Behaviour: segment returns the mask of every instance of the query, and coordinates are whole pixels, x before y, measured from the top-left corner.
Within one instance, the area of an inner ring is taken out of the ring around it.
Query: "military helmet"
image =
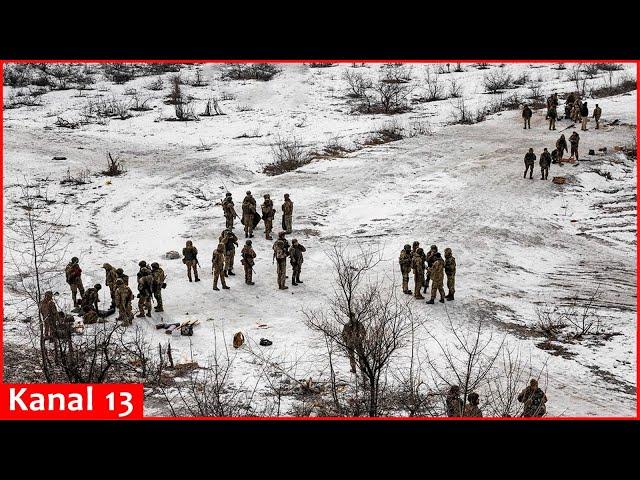
[[[469,401],[472,405],[478,405],[479,401],[479,394],[475,392],[470,392],[467,397]]]
[[[112,269],[113,267],[108,263],[104,263],[102,268],[107,269]]]
[[[447,247],[444,251],[445,255],[450,255],[452,252],[451,248]]]
[[[192,243],[192,241],[188,240],[190,241],[186,241],[186,246],[190,246],[194,245]]]
[[[122,278],[118,278],[116,281],[116,285],[122,285],[124,284],[124,280]]]
[[[278,237],[284,237],[286,233],[287,232],[281,231],[278,233]]]
[[[49,290],[50,291],[46,291],[44,297],[45,295],[45,299],[51,299],[53,296],[53,292]]]
[[[531,379],[530,382],[530,386],[535,387],[539,386],[538,385],[538,381],[535,379]]]
[[[450,395],[451,394],[458,395],[460,392],[460,387],[457,385],[452,385],[449,390]]]
[[[436,245],[431,245],[430,249],[435,252],[439,251],[438,250]]]
[[[413,246],[419,246],[419,241],[414,241],[413,244]]]
[[[298,240],[294,238],[293,240],[292,238],[292,244],[297,244],[298,242]]]
[[[74,263],[78,263],[79,261],[78,257],[74,257],[76,256],[72,257],[71,262]]]
[[[405,244],[403,248],[405,250],[409,250],[411,249],[411,245],[407,244]]]
[[[264,198],[268,199],[269,197],[270,199],[270,194],[264,194]]]
[[[418,248],[416,251],[417,254],[422,255],[424,252],[425,251],[421,248]]]
[[[287,193],[285,193],[284,196],[284,198],[289,198],[289,194]]]
[[[155,269],[159,268],[159,263],[157,262],[153,262],[151,265],[152,268]]]
[[[249,191],[246,191],[246,195],[251,195],[251,191],[247,190]]]
[[[250,246],[252,245],[252,241],[250,240],[246,240],[245,244]]]
[[[102,288],[100,284],[95,284],[94,287],[96,290],[100,290]]]
[[[147,265],[146,261],[143,260],[138,263],[138,264],[141,268],[145,268]]]
[[[120,275],[124,274],[124,272],[122,268],[118,268],[117,270],[116,268],[116,272],[119,276]]]

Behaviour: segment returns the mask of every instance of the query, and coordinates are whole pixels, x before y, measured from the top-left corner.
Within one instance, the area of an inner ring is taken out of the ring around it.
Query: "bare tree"
[[[424,92],[423,99],[428,102],[442,100],[446,98],[445,90],[444,85],[439,79],[439,73],[432,72],[430,67],[427,67],[423,87]]]
[[[372,83],[370,79],[366,78],[362,73],[358,72],[352,72],[347,69],[343,73],[343,79],[347,82],[348,88],[348,96],[359,99],[365,97],[367,90],[371,87]]]

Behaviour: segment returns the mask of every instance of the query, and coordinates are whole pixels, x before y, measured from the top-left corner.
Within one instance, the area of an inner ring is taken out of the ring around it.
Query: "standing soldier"
[[[443,286],[444,274],[444,261],[439,252],[433,253],[433,261],[432,265],[428,270],[432,281],[431,298],[426,303],[433,304],[438,291],[440,294],[440,303],[445,303],[445,295]]]
[[[588,113],[589,113],[588,108],[586,100],[581,106],[580,110],[581,124],[581,130],[583,131],[587,131]]]
[[[421,293],[422,284],[424,280],[424,276],[425,260],[424,253],[422,248],[417,248],[417,249],[412,259],[412,265],[414,277],[414,297],[417,299],[424,299]]]
[[[287,194],[284,194],[284,202],[282,206],[283,216],[283,228],[287,234],[292,234],[292,224],[293,202],[290,200],[288,192]]]
[[[602,112],[601,109],[597,103],[593,111],[593,118],[595,119],[596,123],[596,129],[599,129],[599,122],[601,115]]]
[[[572,119],[575,123],[580,121],[581,110],[582,104],[581,99],[577,98],[574,104],[574,106],[572,110]]]
[[[253,237],[253,230],[254,218],[256,210],[256,200],[252,195],[250,191],[246,191],[246,196],[243,201],[242,206],[242,214],[243,212],[242,222],[244,226],[245,238]]]
[[[479,396],[477,392],[472,392],[467,395],[468,402],[464,408],[464,412],[463,417],[483,417],[482,412],[479,407]]]
[[[224,244],[224,265],[223,276],[233,276],[236,274],[233,272],[235,253],[235,247],[238,246],[238,238],[233,232],[231,228],[227,228],[227,229],[223,231],[219,238],[219,243]]]
[[[105,281],[105,285],[109,288],[111,297],[111,303],[110,308],[114,308],[116,305],[115,299],[116,281],[118,277],[115,269],[108,263],[104,263],[103,267],[105,270],[106,276]]]
[[[137,317],[141,318],[145,316],[145,309],[146,311],[146,316],[151,318],[152,294],[152,287],[153,279],[151,275],[151,271],[144,266],[139,273],[138,286],[138,304],[139,312]]]
[[[275,210],[273,207],[273,202],[270,198],[270,194],[264,194],[264,202],[261,206],[262,212],[262,217],[264,221],[265,227],[265,238],[268,240],[272,240],[271,233],[273,226],[273,219],[275,215]]]
[[[58,311],[53,298],[53,293],[50,291],[46,291],[43,299],[39,305],[39,309],[43,324],[44,330],[44,340],[54,340],[56,333],[56,323],[58,319]]]
[[[290,261],[292,268],[293,272],[292,279],[292,285],[296,286],[300,283],[304,283],[300,280],[300,276],[303,260],[303,253],[307,250],[303,245],[299,243],[297,239],[293,239],[291,243],[290,256]]]
[[[223,271],[225,260],[225,251],[224,246],[221,242],[214,251],[212,257],[213,290],[217,291],[219,289],[217,285],[218,283],[218,278],[220,278],[222,285],[222,289],[227,289],[231,288],[226,285],[225,277]]]
[[[198,277],[198,272],[197,267],[199,264],[197,257],[198,251],[196,247],[194,247],[192,241],[186,241],[186,247],[182,250],[183,258],[183,262],[187,267],[187,275],[190,283],[192,280],[192,269],[195,276],[195,282],[201,281]]]
[[[445,256],[444,270],[447,276],[447,282],[448,294],[445,298],[450,301],[454,301],[455,287],[456,261],[452,254],[451,248],[445,248],[444,252]]]
[[[273,249],[274,252],[273,257],[277,262],[277,274],[278,286],[280,290],[289,289],[286,285],[286,259],[289,254],[285,242],[285,232],[282,231],[278,233],[278,239],[274,242]]]
[[[125,274],[122,268],[117,268],[116,271],[117,279],[122,279],[126,286],[127,284],[128,286],[128,282],[129,278],[128,275]]]
[[[547,398],[543,390],[538,387],[538,381],[535,379],[531,379],[530,385],[523,390],[517,397],[519,402],[524,404],[524,410],[521,417],[541,417],[545,415]]]
[[[571,147],[571,153],[570,153],[573,158],[574,155],[577,162],[579,159],[578,147],[580,138],[576,131],[575,130],[569,138],[569,140]]]
[[[423,293],[427,293],[428,288],[430,280],[430,274],[428,273],[428,269],[432,266],[435,258],[434,256],[438,251],[437,246],[432,244],[429,251],[426,255],[426,277],[425,282],[423,286],[424,288]]]
[[[565,111],[564,115],[565,119],[570,119],[573,106],[575,102],[576,98],[575,94],[572,92],[566,97],[565,108],[564,106]]]
[[[530,177],[528,178],[532,179],[534,164],[535,164],[536,156],[533,152],[533,148],[530,148],[528,152],[525,156],[524,158],[525,168],[524,177],[525,179],[528,171],[530,175]]]
[[[539,162],[541,170],[541,179],[544,180],[548,179],[548,174],[550,165],[552,161],[551,155],[545,147],[543,153],[541,154]]]
[[[366,338],[366,331],[362,322],[355,319],[355,315],[351,313],[351,319],[344,325],[342,333],[342,339],[347,350],[351,369],[351,373],[356,373],[356,363],[355,356],[357,352],[361,371],[364,372],[365,355],[364,348],[364,342]]]
[[[166,276],[163,270],[156,261],[151,264],[152,286],[152,292],[157,304],[154,310],[157,312],[163,312],[162,289],[166,288]]]
[[[458,417],[462,416],[463,410],[463,402],[460,396],[460,387],[457,385],[452,385],[449,390],[446,397],[446,412],[448,417]]]
[[[527,129],[527,126],[530,130],[530,121],[533,113],[531,109],[528,105],[525,104],[525,105],[522,112],[522,117],[524,120],[524,129]]]
[[[555,127],[557,116],[557,107],[552,105],[549,109],[547,114],[549,119],[549,130],[556,130],[556,125]]]
[[[81,275],[82,271],[79,265],[79,261],[78,257],[72,257],[71,262],[65,267],[65,271],[66,281],[69,285],[71,290],[74,308],[78,306],[77,295],[78,290],[81,297],[84,296],[85,291],[82,282]]]
[[[558,156],[560,161],[562,160],[564,152],[568,151],[566,139],[564,134],[561,134],[560,138],[557,140],[556,144],[556,148],[558,151]]]
[[[241,262],[244,267],[245,277],[245,283],[249,285],[254,285],[254,282],[252,280],[253,267],[255,263],[256,254],[252,247],[252,240],[246,240],[245,245],[242,250],[241,253],[242,258]]]
[[[227,192],[225,198],[222,202],[222,207],[226,222],[226,228],[233,228],[233,222],[234,218],[238,218],[234,208],[234,203],[232,199],[232,194],[229,192]]]
[[[399,261],[402,277],[402,287],[403,293],[408,294],[412,293],[408,287],[409,277],[412,267],[412,255],[411,246],[407,243],[400,252]]]
[[[117,320],[130,325],[133,318],[132,309],[133,293],[129,287],[121,277],[116,280],[116,286],[115,299],[119,315]]]

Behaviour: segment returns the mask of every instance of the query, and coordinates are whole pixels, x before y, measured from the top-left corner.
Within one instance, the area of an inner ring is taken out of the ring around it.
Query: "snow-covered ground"
[[[19,192],[14,186],[26,176],[47,179],[48,194],[62,210],[71,244],[68,256],[80,257],[85,286],[105,280],[101,265],[106,261],[134,276],[139,260],[158,261],[168,275],[164,313],[137,321],[157,343],[168,339],[153,327],[157,322],[200,318],[191,342],[185,337],[171,337],[175,357],[205,362],[222,330],[228,344],[237,330],[253,341],[265,336],[273,341],[273,351],[296,359],[300,378],[321,376],[323,342],[304,325],[302,309],[321,307],[332,290],[332,272],[325,252],[337,242],[381,248],[385,259],[377,269],[399,284],[397,257],[404,244],[419,240],[423,246],[451,247],[457,262],[456,300],[445,305],[416,302],[415,309],[424,316],[421,344],[430,349],[427,332],[447,342],[447,314],[461,324],[484,319],[491,332],[519,349],[547,379],[548,414],[568,416],[636,415],[636,164],[612,147],[630,144],[636,133],[636,92],[588,101],[591,110],[596,102],[603,108],[603,128],[580,133],[580,164],[551,165],[550,177],[567,174],[572,181],[562,186],[540,180],[538,164],[533,180],[523,179],[523,157],[529,147],[553,149],[560,130],[571,124],[561,120],[555,132],[548,131],[543,109],[535,112],[531,130],[523,130],[519,110],[501,112],[476,125],[449,125],[455,100],[413,104],[410,112],[391,116],[351,114],[342,73],[346,69],[364,71],[375,77],[379,64],[356,68],[349,64],[317,69],[301,64],[283,64],[281,73],[268,82],[220,80],[221,65],[188,66],[181,73],[188,77],[200,68],[209,86],[183,88],[196,99],[196,113],[202,112],[207,97],[230,98],[220,102],[224,116],[204,117],[198,122],[166,121],[174,109],[161,101],[168,91],[168,80],[162,93],[143,88],[154,79],[146,76],[118,86],[104,81],[80,98],[75,90],[47,92],[42,106],[4,110],[4,225],[19,213],[12,200]],[[225,223],[219,203],[227,189],[233,193],[237,210],[247,189],[260,201],[269,192],[278,211],[285,192],[294,202],[294,235],[307,248],[300,286],[278,291],[270,241],[265,240],[261,224],[253,240],[257,255],[253,288],[244,284],[238,255],[230,290],[213,292],[208,261]],[[566,305],[574,296],[585,300],[597,290],[597,308],[606,331],[621,335],[563,344],[564,355],[537,347],[545,339],[533,332],[538,304]],[[54,126],[57,116],[76,120],[89,97],[120,97],[130,87],[152,97],[153,111],[133,113],[135,117],[72,130]],[[271,159],[271,145],[276,137],[295,138],[315,150],[336,140],[355,151],[342,158],[319,159],[296,171],[271,178],[260,172]],[[516,76],[526,71],[545,93],[574,91],[574,84],[552,65],[505,65]],[[442,75],[443,81],[456,78],[470,107],[485,105],[495,97],[484,93],[482,79],[487,71],[463,64],[464,72]],[[428,122],[430,133],[378,146],[362,146],[371,133],[393,119],[408,128],[416,122]],[[94,174],[105,168],[107,151],[126,160],[127,174],[116,178],[93,176],[91,184],[72,187],[58,184],[66,174],[88,169]],[[203,282],[189,284],[182,261],[162,258],[168,250],[180,250],[190,238],[201,252]],[[5,278],[5,342],[21,342],[25,325],[12,320],[10,278]],[[235,375],[250,376],[255,367],[250,354],[240,351]],[[338,375],[350,377],[347,359],[339,359]],[[420,80],[427,65],[412,65],[413,76]],[[586,152],[607,146],[608,154],[589,157]],[[635,65],[627,65],[618,75],[636,76]],[[59,291],[68,291],[61,272]],[[600,86],[603,76],[589,81]]]

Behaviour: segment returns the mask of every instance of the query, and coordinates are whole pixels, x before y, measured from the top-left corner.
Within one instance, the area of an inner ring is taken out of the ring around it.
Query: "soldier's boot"
[[[195,282],[199,282],[200,280],[196,275],[195,280]]]
[[[213,289],[213,290],[218,291],[219,291],[219,289],[216,284],[215,286],[214,284]]]
[[[438,301],[441,303],[445,303],[445,301],[444,297],[441,296],[440,300]]]
[[[227,271],[226,269],[222,271],[222,276],[227,277],[228,275],[227,276]]]
[[[138,318],[143,318],[145,315],[143,310],[142,310],[135,316]]]
[[[147,317],[151,317],[152,315],[151,310],[149,310],[146,315]]]
[[[227,272],[227,276],[232,275],[230,276],[235,276],[235,274],[230,268]]]
[[[163,308],[162,304],[159,304],[153,309],[157,312],[162,312],[164,311]]]
[[[426,301],[427,304],[434,304],[435,302],[434,303],[434,298],[429,299],[431,300]]]
[[[188,278],[189,282],[190,282],[194,281],[192,280],[192,276],[190,271],[188,271]]]
[[[296,277],[297,284],[298,283],[300,284],[304,282],[300,279],[300,273],[298,273]]]
[[[414,295],[415,298],[421,300],[419,299],[424,299],[425,297],[418,291],[416,295]]]
[[[531,173],[529,178],[532,179],[533,179],[532,174],[533,173]]]
[[[454,294],[452,293],[450,293],[447,298],[447,300],[452,301],[454,300]]]
[[[292,279],[292,284],[293,286],[297,286],[298,285],[296,281],[295,274]]]
[[[245,282],[249,285],[255,285],[255,283],[256,282],[250,281]]]
[[[222,288],[225,289],[230,289],[230,287],[225,285],[223,285]]]

